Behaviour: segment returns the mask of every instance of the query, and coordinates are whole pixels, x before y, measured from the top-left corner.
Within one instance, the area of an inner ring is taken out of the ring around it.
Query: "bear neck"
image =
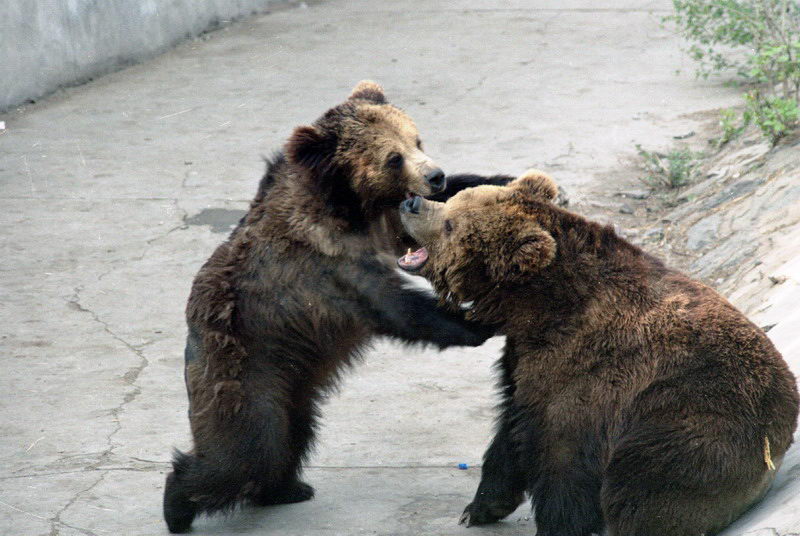
[[[399,200],[388,201],[383,199],[376,198],[368,193],[359,193],[352,186],[354,171],[349,164],[333,160],[315,170],[309,170],[295,166],[292,174],[299,178],[298,185],[303,194],[317,201],[321,201],[320,208],[331,218],[337,221],[339,226],[353,233],[369,234],[373,225],[384,218],[389,211],[397,211]]]
[[[307,244],[326,256],[347,256],[356,257],[372,253],[395,253],[400,250],[399,217],[391,218],[396,209],[376,210],[368,215],[355,216],[348,210],[341,210],[331,206],[331,201],[316,185],[294,170],[287,170],[283,180],[275,182],[270,188],[270,194],[255,200],[253,204],[263,204],[262,213],[266,215],[261,224],[262,232],[279,240],[286,239]]]

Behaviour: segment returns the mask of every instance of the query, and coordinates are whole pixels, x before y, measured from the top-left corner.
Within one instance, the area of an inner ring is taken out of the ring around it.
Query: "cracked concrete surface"
[[[405,108],[417,121],[429,152],[447,171],[520,172],[531,165],[549,170],[567,189],[578,210],[593,211],[583,201],[624,181],[618,163],[634,153],[633,143],[662,147],[675,135],[694,130],[707,117],[701,112],[738,102],[736,90],[674,72],[692,67],[680,52],[678,39],[658,23],[671,4],[665,0],[569,0],[554,8],[543,2],[500,0],[491,7],[473,0],[421,4],[409,1],[334,0],[247,21],[186,44],[161,57],[3,116],[8,130],[0,134],[0,308],[3,367],[0,386],[6,394],[0,403],[0,535],[146,535],[166,533],[160,517],[161,493],[171,447],[188,448],[186,399],[182,382],[183,309],[193,275],[243,209],[253,194],[263,167],[260,156],[280,146],[293,127],[314,119],[364,77],[381,81],[391,100]],[[480,348],[432,352],[409,351],[386,341],[379,342],[326,405],[319,447],[305,476],[317,489],[317,497],[308,503],[242,511],[227,519],[199,519],[194,527],[197,534],[379,534],[383,535],[530,534],[535,530],[525,506],[498,526],[466,530],[455,523],[478,482],[480,457],[489,440],[493,410],[491,365],[503,344],[497,337]],[[455,469],[458,462],[471,464],[467,471]]]

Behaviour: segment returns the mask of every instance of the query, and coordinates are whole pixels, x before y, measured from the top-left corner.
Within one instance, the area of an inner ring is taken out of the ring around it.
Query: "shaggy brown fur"
[[[486,454],[481,483],[462,520],[471,525],[490,523],[512,513],[528,492],[535,507],[538,536],[584,536],[607,529],[610,536],[684,536],[717,533],[765,494],[791,441],[798,414],[798,396],[794,377],[766,335],[712,289],[673,270],[616,235],[614,231],[552,205],[556,185],[544,174],[532,171],[506,187],[482,186],[461,192],[446,203],[407,201],[401,207],[403,222],[411,235],[427,248],[429,256],[423,272],[448,303],[474,302],[467,317],[496,326],[508,339],[500,364],[503,400],[496,436]]]
[[[187,308],[188,333],[185,372],[194,445],[192,453],[175,453],[174,472],[168,475],[164,498],[164,515],[171,532],[187,531],[197,513],[224,510],[245,499],[260,505],[300,501],[311,498],[314,490],[297,478],[313,437],[319,396],[334,384],[339,370],[357,357],[373,335],[388,335],[410,343],[430,343],[440,347],[481,344],[492,332],[464,320],[462,315],[437,308],[437,300],[420,292],[406,290],[389,253],[395,253],[402,242],[396,206],[406,196],[438,193],[445,189],[444,173],[423,153],[416,128],[409,117],[388,103],[379,85],[362,81],[346,102],[331,109],[311,126],[297,127],[284,148],[271,162],[248,213],[224,244],[220,245],[195,278]]]

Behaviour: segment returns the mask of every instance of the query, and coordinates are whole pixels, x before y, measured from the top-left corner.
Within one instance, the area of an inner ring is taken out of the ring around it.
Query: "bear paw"
[[[494,523],[511,514],[518,506],[520,502],[511,500],[495,499],[497,500],[485,500],[480,502],[474,501],[467,506],[459,520],[459,524],[466,525],[466,527],[482,525]]]
[[[163,505],[163,513],[170,533],[176,534],[189,532],[196,513],[196,504],[190,500],[177,476],[175,472],[171,472],[167,477]]]
[[[263,492],[254,498],[253,502],[259,506],[264,506],[282,504],[288,504],[306,501],[313,498],[315,491],[313,487],[306,483],[298,480],[293,482],[281,490],[275,491]]]

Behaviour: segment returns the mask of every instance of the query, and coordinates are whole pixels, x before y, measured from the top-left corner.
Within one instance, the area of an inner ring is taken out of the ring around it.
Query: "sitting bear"
[[[332,387],[341,368],[352,362],[376,334],[394,337],[408,343],[429,343],[441,348],[456,345],[480,346],[491,334],[491,330],[463,319],[463,314],[438,308],[437,300],[423,292],[406,289],[393,261],[404,241],[397,206],[407,196],[452,193],[476,183],[474,175],[457,176],[448,186],[443,172],[423,151],[416,127],[407,115],[388,103],[380,86],[362,81],[345,102],[331,109],[312,125],[296,128],[282,151],[272,159],[248,212],[226,242],[219,246],[195,278],[187,306],[188,336],[185,353],[185,378],[190,403],[189,416],[195,448],[189,453],[176,452],[164,493],[164,515],[170,532],[187,532],[196,514],[227,510],[244,499],[260,505],[302,501],[311,498],[314,490],[297,478],[314,434],[319,396]]]
[[[467,318],[493,326],[508,339],[500,364],[502,401],[496,435],[486,453],[478,491],[462,517],[462,523],[477,525],[494,522],[514,511],[528,493],[534,506],[538,536],[575,536],[606,532],[611,536],[694,536],[717,533],[765,494],[791,441],[798,414],[798,396],[794,377],[766,335],[712,289],[664,266],[661,262],[616,235],[612,227],[598,225],[552,204],[557,188],[548,176],[534,170],[505,186],[482,186],[462,191],[444,203],[415,198],[401,203],[401,219],[407,231],[424,248],[398,259],[400,267],[427,276],[445,303],[455,307],[472,302]]]

